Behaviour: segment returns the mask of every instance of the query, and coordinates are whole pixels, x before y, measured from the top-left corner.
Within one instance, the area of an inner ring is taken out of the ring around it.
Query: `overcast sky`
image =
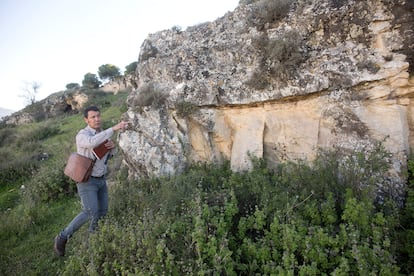
[[[74,82],[81,84],[84,76],[88,72],[96,74],[99,66],[107,63],[112,64],[124,70],[126,65],[138,60],[140,46],[148,34],[178,26],[184,31],[186,27],[214,20],[237,7],[239,0],[76,0],[0,0],[0,107],[11,109],[16,111],[22,109],[26,104],[22,96],[25,83],[39,82],[41,86],[35,99],[40,100],[55,92],[65,90],[66,84]]]

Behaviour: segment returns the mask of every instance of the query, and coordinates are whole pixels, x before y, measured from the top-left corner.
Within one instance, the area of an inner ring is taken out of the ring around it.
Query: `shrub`
[[[50,160],[48,166],[42,166],[37,172],[32,179],[30,185],[28,185],[27,190],[28,195],[36,202],[55,200],[61,197],[74,194],[76,190],[76,185],[74,182],[64,175],[63,171],[64,169],[64,164],[61,162]]]
[[[139,181],[130,181],[123,185],[119,183],[113,189],[112,207],[108,216],[101,224],[101,230],[85,243],[75,249],[75,253],[69,257],[65,271],[71,273],[110,275],[115,274],[166,275],[254,275],[309,275],[337,274],[348,275],[395,275],[399,269],[395,259],[395,243],[392,233],[397,224],[395,208],[388,208],[385,203],[395,206],[391,201],[377,201],[371,195],[373,189],[388,168],[386,162],[378,166],[373,164],[385,155],[380,148],[363,158],[351,159],[359,162],[339,162],[336,153],[320,155],[319,159],[311,166],[299,162],[283,164],[271,171],[263,160],[254,160],[254,168],[250,172],[236,173],[231,171],[228,163],[219,166],[200,164],[189,168],[185,174],[166,178],[143,179]]]
[[[414,160],[412,157],[408,163],[408,169],[409,175],[408,184],[406,190],[406,195],[403,208],[401,214],[401,224],[398,230],[398,244],[397,249],[398,257],[398,261],[401,265],[401,272],[408,275],[414,271]]]
[[[137,61],[136,61],[134,62],[133,62],[126,66],[125,69],[124,75],[126,76],[127,75],[135,74],[135,73],[137,66]]]
[[[111,106],[110,95],[110,94],[97,89],[88,89],[88,100],[87,105],[94,105],[100,108],[100,109]]]
[[[295,31],[291,31],[276,39],[269,40],[268,38],[262,36],[254,42],[263,54],[262,60],[253,75],[246,83],[249,86],[260,90],[265,88],[269,84],[271,79],[281,80],[293,77],[295,73],[298,69],[301,63],[305,61],[306,57],[305,53],[302,51],[303,41],[300,35]]]
[[[32,157],[32,152],[18,156],[15,156],[13,152],[8,151],[7,149],[3,149],[0,153],[0,184],[3,185],[11,184],[15,186],[31,176],[33,171],[35,171],[37,167],[37,163],[35,161]]]
[[[179,102],[176,104],[177,114],[179,117],[183,117],[184,118],[189,116],[195,113],[198,109],[198,108],[196,105],[189,102],[187,102],[181,101],[183,102]]]
[[[362,71],[362,70],[366,69],[369,72],[373,74],[377,73],[380,69],[380,66],[374,62],[372,61],[366,60],[357,63],[357,68]]]
[[[157,108],[161,107],[165,102],[167,97],[161,90],[156,83],[150,82],[152,83],[146,83],[139,87],[136,96],[132,99],[132,103],[130,99],[128,104],[134,106],[138,107],[142,107],[151,106]]]
[[[249,19],[254,21],[259,30],[261,30],[269,23],[271,24],[280,20],[285,17],[289,13],[291,4],[293,3],[293,0],[263,0],[255,2],[256,11],[253,16],[255,17]]]
[[[6,127],[0,128],[0,147],[6,147],[11,144],[13,143],[16,138],[16,129],[11,127]]]
[[[80,87],[81,86],[77,83],[69,83],[66,85],[66,89],[70,90],[79,89]]]
[[[290,76],[304,60],[304,54],[301,50],[302,42],[301,36],[295,31],[290,31],[292,32],[288,32],[278,39],[270,40],[265,49],[265,54],[267,58],[266,63],[268,69],[271,76],[278,78],[286,76]]]
[[[27,139],[30,139],[30,141],[41,141],[52,137],[53,136],[58,135],[60,132],[60,130],[59,126],[55,125],[50,125],[52,126],[47,125],[43,125],[35,129],[28,135]]]
[[[82,81],[82,86],[86,88],[92,89],[97,88],[101,85],[101,83],[96,75],[97,74],[90,73],[88,73],[84,75],[84,79]]]
[[[270,86],[270,79],[267,73],[265,72],[255,71],[251,77],[246,81],[246,85],[250,87],[258,90],[262,90],[266,88],[269,84]]]
[[[101,65],[98,69],[98,74],[100,79],[102,80],[106,80],[111,81],[120,76],[120,70],[117,66],[110,64],[103,64],[105,65]]]

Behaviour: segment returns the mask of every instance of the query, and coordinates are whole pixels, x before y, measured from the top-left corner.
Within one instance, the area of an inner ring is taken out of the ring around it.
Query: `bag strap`
[[[104,164],[107,165],[108,161],[110,157],[110,152],[108,152],[106,157],[105,160]]]

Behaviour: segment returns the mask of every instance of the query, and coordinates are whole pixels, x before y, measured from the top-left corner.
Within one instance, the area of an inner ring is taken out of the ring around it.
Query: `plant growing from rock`
[[[167,98],[167,96],[165,95],[157,84],[152,82],[150,83],[146,83],[140,86],[137,91],[133,98],[128,99],[128,103],[130,106],[137,107],[145,107],[150,106],[156,108],[158,108],[162,106],[165,102]]]

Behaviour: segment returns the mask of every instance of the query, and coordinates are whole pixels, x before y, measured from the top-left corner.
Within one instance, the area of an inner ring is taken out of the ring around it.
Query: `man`
[[[112,127],[105,130],[101,130],[101,121],[100,110],[95,106],[89,106],[84,111],[84,120],[87,125],[85,128],[79,131],[76,137],[77,153],[92,159],[96,159],[92,151],[92,149],[106,141],[105,146],[109,151],[103,158],[96,160],[92,171],[92,175],[88,181],[83,183],[77,183],[77,187],[78,193],[81,199],[82,207],[82,211],[67,225],[68,226],[55,237],[54,249],[57,255],[64,257],[67,240],[83,225],[89,221],[89,226],[88,231],[93,232],[97,225],[99,219],[106,215],[108,208],[108,191],[105,176],[107,168],[107,161],[112,149],[116,147],[113,141],[109,140],[115,131],[125,130],[129,122],[122,121]]]

